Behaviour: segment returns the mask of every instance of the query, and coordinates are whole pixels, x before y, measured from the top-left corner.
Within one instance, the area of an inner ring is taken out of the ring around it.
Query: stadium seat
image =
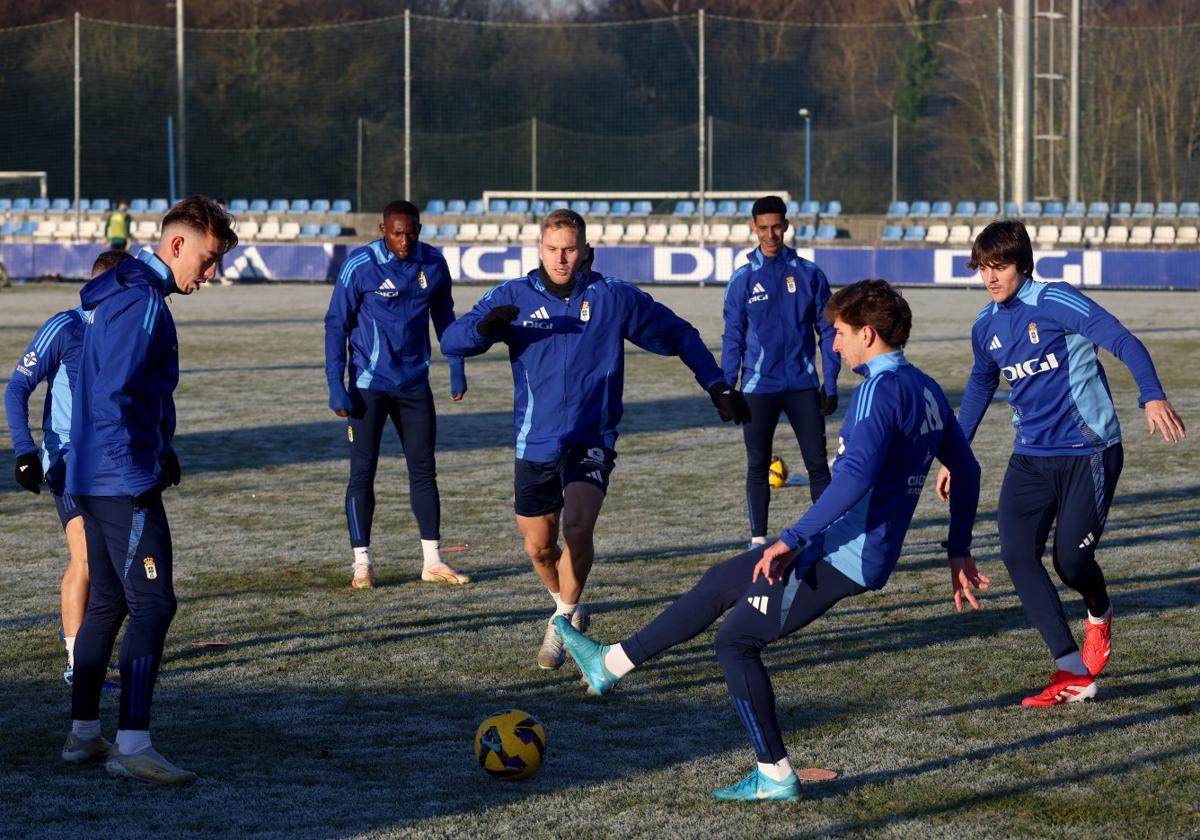
[[[832,200],[827,202],[820,214],[825,218],[836,218],[840,216],[842,212],[842,205],[840,201]]]
[[[11,210],[19,212],[25,212],[31,210],[31,199],[26,197],[21,197],[13,199]]]
[[[909,209],[907,201],[894,201],[889,206],[886,214],[887,218],[905,218],[908,214]]]
[[[335,222],[327,222],[322,225],[320,231],[320,236],[323,238],[335,238],[340,237],[342,233],[342,229],[340,224]]]
[[[542,216],[549,212],[551,208],[549,202],[544,199],[535,199],[531,201],[530,208],[531,212],[536,216]]]
[[[1176,245],[1197,245],[1200,240],[1200,232],[1195,225],[1186,225],[1178,228],[1176,234]]]
[[[91,212],[108,213],[112,207],[109,199],[93,199],[91,205]]]
[[[508,222],[501,225],[499,229],[499,240],[505,243],[512,243],[517,242],[520,234],[520,225],[515,222]]]
[[[695,202],[688,200],[676,201],[672,215],[677,217],[684,216],[691,216],[696,215],[696,206]]]
[[[288,201],[284,199],[275,199],[270,202],[269,208],[269,212],[276,214],[288,214],[290,205]]]
[[[446,202],[441,199],[430,199],[427,203],[424,213],[426,215],[443,215],[446,211]]]
[[[669,244],[682,244],[689,240],[689,226],[685,223],[672,223],[667,230],[665,241]]]
[[[1058,243],[1059,237],[1059,229],[1057,225],[1051,224],[1046,224],[1038,227],[1036,243],[1040,246],[1052,246]]]
[[[331,209],[332,213],[337,214],[346,214],[351,212],[352,208],[351,202],[347,199],[339,199],[332,202]]]
[[[633,202],[630,213],[630,215],[643,217],[648,216],[652,213],[652,205],[650,201],[646,200],[638,200]]]
[[[881,242],[900,242],[903,237],[903,229],[898,225],[887,225],[883,230],[881,237]]]
[[[931,208],[929,201],[913,201],[910,206],[908,216],[910,218],[925,218],[929,217]]]
[[[1153,231],[1153,236],[1152,243],[1156,245],[1171,245],[1175,243],[1176,239],[1176,231],[1174,227],[1168,225],[1166,226],[1156,226]]]
[[[714,244],[724,244],[729,242],[731,230],[729,223],[717,223],[709,224],[708,229],[707,241]]]
[[[1112,211],[1113,217],[1130,218],[1133,212],[1132,205],[1128,202],[1117,202]]]
[[[942,219],[949,218],[951,214],[951,205],[949,201],[937,201],[932,204],[930,214],[932,217]]]
[[[101,239],[103,232],[100,222],[94,219],[85,219],[80,223],[79,236],[79,240],[87,242],[94,242]]]
[[[924,242],[926,234],[926,228],[921,225],[912,225],[907,228],[904,233],[904,237],[903,241],[908,242]]]
[[[5,198],[0,198],[0,213],[4,213],[9,212],[12,208],[13,202],[11,198]]]
[[[438,238],[448,242],[455,241],[458,235],[459,227],[458,223],[451,222],[440,224]]]
[[[11,220],[5,220],[0,226],[0,236],[7,237],[16,235],[18,228],[17,223]]]
[[[1083,241],[1083,228],[1078,225],[1064,225],[1059,232],[1059,244],[1081,244]]]
[[[820,207],[819,202],[813,201],[807,201],[797,205],[797,213],[788,213],[788,217],[816,218],[820,211]],[[788,204],[795,204],[793,202]]]
[[[712,200],[705,200],[703,204],[704,211],[703,215],[710,218],[715,215],[716,209],[716,203]]]
[[[155,198],[150,200],[148,211],[152,213],[165,214],[170,208],[170,204],[166,198]]]
[[[811,223],[804,223],[796,226],[794,230],[793,239],[794,243],[805,243],[809,242],[815,238],[817,234],[816,227]]]
[[[590,201],[578,199],[570,202],[568,206],[573,211],[586,218],[586,217],[590,215]]]
[[[1089,245],[1099,245],[1105,243],[1105,228],[1101,225],[1090,225],[1085,227],[1084,232],[1084,241]]]
[[[305,223],[300,226],[299,237],[301,239],[316,239],[320,234],[320,227],[317,223]]]
[[[941,224],[932,224],[929,227],[924,240],[931,243],[940,244],[946,243],[949,237],[949,229],[947,225]]]
[[[50,206],[49,198],[39,198],[31,199],[30,210],[38,212],[45,212],[49,210]]]
[[[970,218],[975,216],[977,211],[977,206],[975,202],[971,201],[958,201],[955,207],[954,216],[957,218]]]
[[[737,204],[735,200],[726,199],[718,202],[715,213],[718,216],[731,217],[737,215]]]
[[[1105,201],[1093,201],[1088,206],[1086,218],[1093,220],[1102,220],[1106,219],[1109,213],[1109,204]]]
[[[640,222],[635,222],[626,226],[622,238],[621,243],[627,245],[634,245],[644,243],[647,232],[647,228],[645,224]]]
[[[971,232],[971,227],[967,225],[955,225],[950,227],[947,240],[949,244],[963,245],[972,243]]]
[[[67,241],[71,241],[76,239],[78,235],[78,226],[76,221],[72,216],[64,219],[60,219],[52,223],[53,227],[52,238],[56,240]]]
[[[738,202],[736,215],[747,218],[751,215],[753,207],[753,200],[743,199]]]
[[[1042,216],[1045,218],[1054,218],[1052,219],[1062,218],[1064,214],[1064,204],[1060,201],[1047,201],[1043,207]]]
[[[269,204],[266,199],[258,198],[251,201],[249,208],[249,212],[255,214],[266,214],[269,210]]]
[[[459,228],[455,240],[459,242],[474,242],[478,240],[480,228],[478,224],[473,222],[465,222]]]
[[[132,213],[145,213],[149,211],[149,200],[145,198],[133,198],[129,204],[129,211]]]
[[[158,222],[154,219],[144,219],[134,221],[131,230],[132,237],[135,241],[143,243],[149,243],[157,239],[158,233]]]
[[[1132,227],[1129,231],[1128,244],[1133,245],[1147,245],[1151,243],[1153,238],[1153,231],[1151,227],[1147,225],[1138,225]]]
[[[972,243],[981,234],[987,225],[979,224],[973,227],[971,235]]]
[[[999,217],[1000,213],[998,201],[980,201],[976,214],[977,218],[995,219]]]
[[[56,223],[45,219],[37,221],[33,234],[36,241],[48,241],[53,237]]]
[[[608,246],[614,246],[619,244],[624,236],[625,228],[622,223],[609,223],[604,225],[598,238],[601,243]]]
[[[604,218],[609,215],[610,207],[610,202],[606,200],[598,200],[591,203],[589,216],[596,218]]]
[[[549,201],[549,211],[553,211],[563,209],[570,209],[570,202],[562,199]]]
[[[231,199],[227,207],[228,211],[235,214],[241,213],[245,213],[249,211],[249,203],[247,199],[243,198],[234,198],[236,199]]]
[[[528,199],[515,199],[509,203],[509,214],[519,214],[523,215],[529,213],[530,207]]]
[[[700,244],[705,233],[702,226],[699,221],[691,223],[688,227],[686,242],[695,243]]]
[[[1200,219],[1200,203],[1196,202],[1182,202],[1179,208],[1179,218],[1184,219]]]
[[[294,241],[299,238],[300,230],[300,224],[294,221],[281,222],[278,237],[280,241]]]
[[[71,209],[72,203],[70,199],[62,198],[54,198],[51,203],[49,209],[52,212],[58,212],[63,213],[67,212]]]
[[[308,213],[311,205],[308,199],[293,199],[290,204],[288,212],[296,215]]]
[[[1084,203],[1076,201],[1066,204],[1063,215],[1067,218],[1072,219],[1083,219],[1086,215],[1086,209]]]
[[[247,218],[243,217],[235,220],[234,229],[240,240],[247,241],[251,241],[257,239],[259,234],[259,225],[257,221],[252,218]]]
[[[1129,228],[1124,225],[1110,225],[1105,234],[1105,242],[1108,244],[1124,244],[1128,243],[1130,234]]]
[[[1015,202],[1009,201],[1005,201],[1003,209],[1004,218],[1013,219],[1021,217],[1021,210]]]
[[[1137,219],[1148,219],[1154,217],[1154,204],[1151,202],[1138,202],[1133,206],[1132,218]],[[1132,240],[1132,231],[1131,238]]]
[[[485,209],[482,199],[472,199],[466,204],[465,211],[465,215],[477,216],[485,215]]]
[[[1157,206],[1155,213],[1155,219],[1174,219],[1178,217],[1178,205],[1174,202],[1160,202]]]
[[[613,217],[625,217],[630,214],[631,206],[630,202],[625,200],[617,200],[612,203],[609,215]]]
[[[501,244],[500,227],[498,223],[489,222],[480,224],[478,228],[477,241],[486,244]]]
[[[535,245],[538,241],[541,235],[540,225],[536,223],[530,222],[522,225],[518,237],[519,242],[523,245]]]
[[[467,208],[465,200],[457,199],[446,201],[445,213],[449,215],[462,215],[466,214]]]
[[[660,223],[648,225],[644,241],[648,244],[661,244],[665,242],[668,234],[668,229],[667,225]]]
[[[1042,204],[1038,201],[1026,201],[1022,206],[1020,216],[1023,218],[1039,218],[1042,214]]]
[[[838,236],[838,232],[836,226],[831,224],[822,224],[817,227],[815,235],[815,240],[821,242],[830,242],[836,240]]]
[[[260,226],[257,238],[262,241],[272,241],[279,239],[280,225],[279,220],[273,217],[268,217]]]
[[[16,232],[16,235],[25,237],[29,237],[33,236],[37,229],[37,223],[32,220],[26,219],[20,225]]]
[[[314,214],[328,214],[331,209],[331,202],[327,199],[314,199],[311,204],[309,209],[309,213]]]

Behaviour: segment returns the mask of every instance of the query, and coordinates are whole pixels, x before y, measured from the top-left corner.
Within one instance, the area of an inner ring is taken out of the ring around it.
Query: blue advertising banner
[[[1035,278],[1048,281],[1063,281],[1087,287],[1200,289],[1200,251],[1035,250]],[[876,276],[895,283],[917,285],[978,285],[979,276],[967,268],[970,249],[882,248],[798,248],[800,255],[820,265],[834,286]],[[597,248],[595,267],[606,274],[639,283],[726,283],[736,268],[745,263],[749,248],[719,247],[633,246]],[[230,279],[328,282],[335,277],[354,246],[330,243],[240,245],[224,259],[222,273]],[[449,245],[441,248],[456,281],[495,283],[527,273],[538,265],[537,248],[530,245]],[[0,246],[0,257],[13,277],[55,276],[85,278],[102,245],[10,243]]]

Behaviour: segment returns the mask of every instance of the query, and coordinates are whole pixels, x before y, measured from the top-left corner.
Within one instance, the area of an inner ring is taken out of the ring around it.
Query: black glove
[[[482,336],[490,338],[496,338],[504,334],[510,324],[519,314],[519,307],[510,304],[494,307],[479,321],[476,328],[478,333]]]
[[[838,404],[838,397],[836,393],[832,394],[821,393],[821,409],[823,416],[827,417],[831,415],[836,411]]]
[[[712,402],[717,409],[722,422],[732,421],[739,425],[750,421],[751,417],[750,410],[741,392],[724,383],[720,382],[715,384],[708,389]]]
[[[17,456],[15,468],[15,478],[17,483],[25,489],[39,495],[44,476],[40,459],[35,451]]]
[[[179,486],[181,479],[181,466],[177,454],[172,450],[168,450],[164,455],[161,462],[163,469],[163,478],[166,485],[175,486]]]
[[[131,506],[136,510],[143,510],[153,506],[160,502],[163,486],[156,486],[136,496],[129,497]]]

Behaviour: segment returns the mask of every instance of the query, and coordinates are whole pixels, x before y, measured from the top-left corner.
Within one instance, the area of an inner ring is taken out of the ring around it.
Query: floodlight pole
[[[892,176],[891,203],[894,204],[898,199],[898,114],[893,112],[892,127]]]
[[[1012,201],[1020,208],[1032,198],[1033,134],[1033,19],[1032,0],[1013,0],[1013,43],[1012,170]]]
[[[410,10],[406,8],[404,12],[404,174],[405,196],[406,200],[412,201],[411,184],[411,19]]]
[[[1071,0],[1070,25],[1070,70],[1069,93],[1069,173],[1068,200],[1073,203],[1079,201],[1079,163],[1080,53],[1081,7],[1080,0]]]
[[[804,200],[806,204],[811,202],[811,114],[808,108],[802,108],[797,112],[805,121],[805,196]]]
[[[81,212],[81,112],[81,61],[80,14],[76,11],[74,18],[74,122],[73,160],[74,172],[73,184],[77,229],[78,234]]]
[[[1001,214],[1005,205],[1006,174],[1006,159],[1004,117],[1004,52],[1003,47],[1004,41],[1003,8],[997,8],[997,129],[998,149],[998,182],[999,186],[998,207]]]
[[[699,160],[698,199],[700,243],[702,247],[706,239],[705,208],[706,121],[705,96],[705,20],[704,9],[699,9],[698,14],[698,135],[699,140],[698,155]]]
[[[532,116],[531,121],[531,191],[532,195],[530,208],[533,212],[533,206],[537,200],[537,128],[537,118]],[[536,217],[536,210],[534,214]]]
[[[356,170],[356,212],[363,213],[362,194],[363,154],[363,145],[364,121],[362,117],[357,118],[357,139]],[[406,197],[407,195],[407,181],[406,183]]]
[[[178,161],[179,173],[178,178],[180,196],[187,194],[186,135],[185,74],[184,33],[184,0],[175,0],[176,8],[176,55],[178,96]]]

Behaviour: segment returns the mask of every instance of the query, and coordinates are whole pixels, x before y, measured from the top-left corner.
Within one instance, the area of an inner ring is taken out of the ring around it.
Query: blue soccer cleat
[[[604,656],[609,646],[602,645],[588,638],[573,628],[568,620],[563,616],[555,616],[554,624],[567,651],[577,663],[588,684],[590,693],[600,696],[607,694],[616,686],[620,678],[612,674],[604,665]]]
[[[725,801],[745,801],[749,802],[768,801],[799,802],[799,780],[793,772],[784,781],[776,781],[760,773],[756,766],[748,775],[735,785],[714,790],[712,795],[715,799]]]

